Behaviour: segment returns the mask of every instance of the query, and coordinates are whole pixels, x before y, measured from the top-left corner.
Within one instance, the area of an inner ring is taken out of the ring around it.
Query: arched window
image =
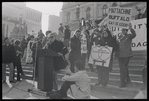
[[[70,20],[70,12],[68,12],[67,15],[67,22],[71,21]]]
[[[108,12],[107,13],[108,6],[106,4],[102,6],[104,7],[102,8],[103,12],[103,18],[105,18],[106,17]]]
[[[86,12],[86,19],[89,20],[90,20],[90,11],[91,11],[90,7],[87,7]]]

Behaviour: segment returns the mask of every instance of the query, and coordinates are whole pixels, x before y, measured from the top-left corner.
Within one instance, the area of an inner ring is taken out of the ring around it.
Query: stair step
[[[100,86],[96,86],[95,83],[91,83],[91,90],[103,92],[108,92],[116,94],[122,94],[124,97],[124,95],[129,96],[133,98],[133,96],[134,96],[139,92],[139,88],[137,89],[135,89],[130,87],[122,88],[117,87],[119,86],[108,85],[105,87]],[[62,85],[64,81],[60,80],[58,80],[58,84],[61,85]]]
[[[115,78],[111,78],[110,76],[109,81],[109,83],[107,84],[119,86],[120,84],[120,79]],[[137,87],[142,86],[143,82],[142,81],[138,81],[137,79],[137,81],[131,80],[132,84],[129,86],[132,86]],[[93,77],[89,76],[91,80],[92,83],[98,83],[98,77],[95,77],[91,76]],[[61,74],[58,74],[57,78],[59,79],[63,79],[61,78],[65,75]]]

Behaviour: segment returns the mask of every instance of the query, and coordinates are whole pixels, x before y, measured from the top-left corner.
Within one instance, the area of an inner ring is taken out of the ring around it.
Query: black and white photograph
[[[133,2],[124,2],[120,1],[112,2],[108,1],[90,2],[86,2],[44,1],[26,1],[22,2],[2,2],[2,99],[76,99],[147,99],[147,10],[147,2],[143,1]]]

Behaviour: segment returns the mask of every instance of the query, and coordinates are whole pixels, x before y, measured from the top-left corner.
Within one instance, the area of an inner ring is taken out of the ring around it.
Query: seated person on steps
[[[69,68],[66,69],[66,75],[61,79],[65,81],[64,82],[62,85],[60,90],[59,91],[59,92],[62,96],[62,98],[67,97],[67,92],[70,87],[70,89],[72,94],[75,99],[88,99],[90,98],[89,94],[90,96],[90,81],[89,77],[83,67],[83,62],[81,60],[77,60],[75,63],[75,73],[73,73],[69,70],[71,69]]]

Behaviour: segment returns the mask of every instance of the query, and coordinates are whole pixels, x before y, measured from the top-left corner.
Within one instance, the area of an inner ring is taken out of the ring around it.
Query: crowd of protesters
[[[72,37],[71,34],[70,26],[66,25],[65,24],[65,29],[62,24],[63,23],[61,23],[57,33],[50,31],[46,31],[45,36],[42,32],[42,30],[40,30],[37,37],[35,37],[32,35],[28,34],[28,37],[23,36],[22,40],[12,39],[10,40],[8,37],[4,38],[4,42],[2,50],[3,54],[2,65],[3,68],[2,73],[2,78],[3,82],[6,82],[6,67],[7,65],[10,69],[9,82],[13,83],[15,82],[14,77],[15,77],[14,72],[15,67],[17,67],[17,80],[20,81],[20,73],[23,80],[24,77],[25,79],[25,75],[22,69],[21,62],[21,61],[25,61],[28,64],[33,64],[37,66],[37,51],[41,49],[49,49],[58,53],[60,57],[58,57],[54,58],[54,77],[53,81],[54,85],[57,85],[56,73],[61,69],[62,69],[66,68],[69,63],[69,69],[71,75],[76,74],[76,66],[78,71],[84,71],[86,62],[87,62],[91,72],[95,72],[96,71],[98,75],[98,83],[94,85],[101,85],[104,87],[106,87],[108,83],[109,79],[109,74],[112,70],[113,58],[116,57],[118,58],[120,70],[120,80],[121,82],[120,87],[126,87],[129,81],[130,83],[131,81],[129,75],[128,65],[129,61],[132,56],[132,52],[131,45],[132,39],[136,37],[136,33],[135,32],[132,28],[131,24],[129,25],[129,29],[122,29],[122,33],[124,37],[118,40],[116,38],[108,28],[107,26],[101,25],[103,26],[99,26],[97,25],[101,22],[95,21],[94,21],[92,25],[88,22],[87,22],[83,25],[82,30],[78,29],[77,28]],[[93,45],[100,46],[105,46],[113,47],[113,48],[109,65],[108,69],[107,67],[101,66],[96,65],[96,70],[94,69],[94,65],[89,63],[88,63],[91,52],[92,47]],[[66,96],[66,92],[72,83],[77,82],[79,77],[75,77],[76,79],[72,76],[72,80],[71,80],[71,76],[67,82],[68,78],[62,78],[66,81],[62,86],[62,87],[60,91],[61,93],[65,93],[64,96]],[[81,53],[81,39],[83,35],[84,34],[87,40],[87,53]],[[64,58],[67,53],[69,53],[68,59]],[[38,78],[38,73],[36,72],[34,76]],[[127,34],[128,30],[130,30],[132,34]],[[86,86],[87,87],[82,89],[90,89]],[[87,76],[87,78],[85,77],[87,81],[89,81]],[[53,88],[57,90],[57,87]],[[65,84],[67,86],[65,89]],[[78,81],[81,82],[85,82],[83,81]],[[89,91],[87,91],[88,95]],[[63,91],[64,88],[65,90]]]

